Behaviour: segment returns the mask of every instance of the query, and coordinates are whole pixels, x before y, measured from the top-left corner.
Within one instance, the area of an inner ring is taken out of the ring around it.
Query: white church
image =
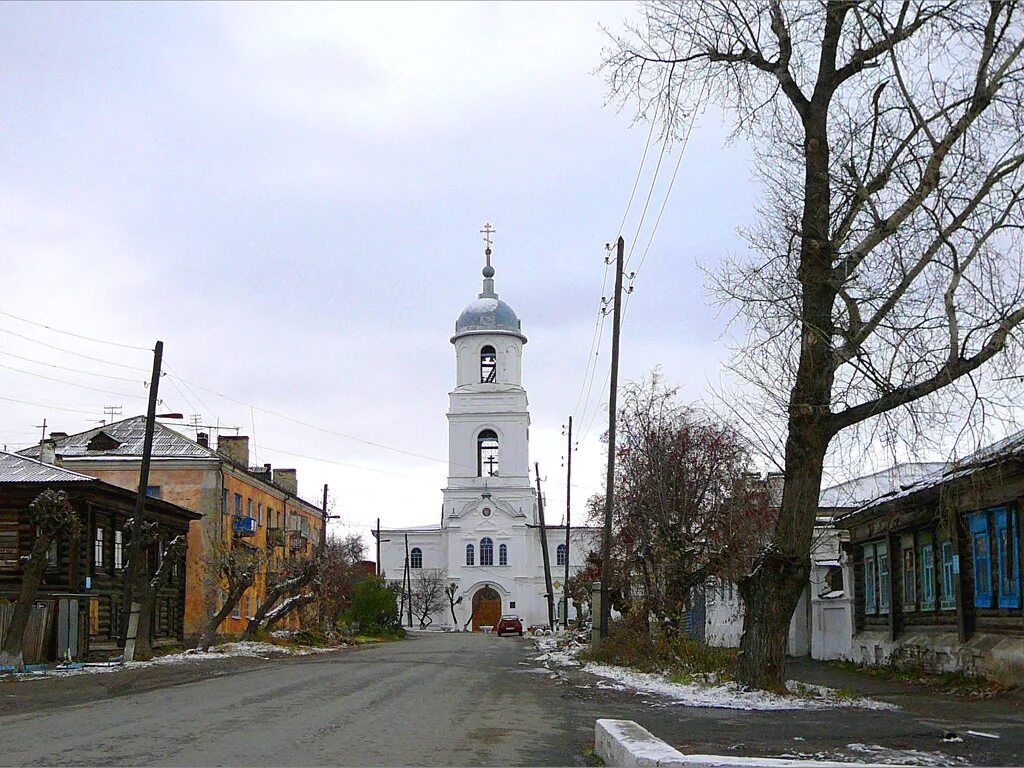
[[[482,293],[459,315],[451,341],[456,353],[456,383],[450,394],[448,471],[440,523],[408,528],[380,529],[381,571],[389,583],[402,582],[407,550],[413,591],[422,573],[444,571],[446,584],[457,584],[456,629],[492,627],[501,615],[514,614],[521,618],[524,628],[549,624],[537,498],[530,476],[528,399],[522,380],[524,346],[526,342],[517,313],[495,293],[488,225]],[[542,535],[547,537],[556,619],[562,621],[567,529],[548,524]],[[599,549],[600,529],[575,527],[570,530],[568,557],[571,575],[582,568],[590,551]],[[453,626],[448,598],[442,597],[442,608],[432,615],[432,628]],[[560,512],[545,511],[547,520],[560,518]],[[576,619],[576,611],[570,600],[568,610],[570,620]]]

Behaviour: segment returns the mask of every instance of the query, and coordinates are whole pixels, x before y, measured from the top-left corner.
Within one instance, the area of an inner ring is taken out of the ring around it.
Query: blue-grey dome
[[[495,295],[487,296],[483,295],[466,307],[457,319],[455,330],[457,335],[475,331],[509,332],[521,336],[521,322],[511,307]]]
[[[456,321],[455,332],[452,341],[464,335],[476,333],[508,333],[516,336],[525,344],[526,339],[521,332],[521,322],[510,306],[499,298],[494,288],[494,269],[490,262],[491,252],[489,241],[485,251],[486,263],[482,271],[483,277],[483,289],[478,298],[467,306]]]

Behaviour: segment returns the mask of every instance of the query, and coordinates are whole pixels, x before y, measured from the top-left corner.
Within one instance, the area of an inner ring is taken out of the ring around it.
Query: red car
[[[498,636],[508,633],[517,633],[520,637],[524,634],[522,622],[518,616],[510,614],[501,616],[495,627],[495,631]]]

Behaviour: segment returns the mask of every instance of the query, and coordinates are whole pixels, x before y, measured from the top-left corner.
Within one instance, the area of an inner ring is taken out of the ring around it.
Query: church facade
[[[557,620],[562,620],[566,556],[572,574],[582,568],[589,553],[598,548],[600,530],[591,528],[571,528],[567,556],[565,526],[539,526],[537,495],[530,478],[528,397],[522,382],[524,345],[527,341],[515,311],[496,294],[488,242],[482,292],[458,317],[451,341],[455,350],[456,374],[447,415],[449,427],[448,474],[440,523],[422,527],[381,529],[380,534],[381,571],[389,583],[402,583],[407,559],[414,600],[422,581],[443,576],[444,585],[456,584],[454,623],[449,599],[442,595],[440,608],[429,617],[431,626],[478,630],[492,625],[504,614],[518,614],[525,626],[549,624],[542,551],[542,535],[547,538]],[[571,600],[567,609],[570,620],[577,617]]]

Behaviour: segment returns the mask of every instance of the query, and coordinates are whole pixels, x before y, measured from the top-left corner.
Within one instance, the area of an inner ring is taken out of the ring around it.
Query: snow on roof
[[[18,483],[22,482],[43,483],[78,482],[95,482],[96,478],[64,469],[54,465],[46,464],[35,459],[4,451],[0,451],[0,483]]]
[[[897,464],[884,470],[838,484],[822,490],[819,499],[819,507],[826,509],[855,509],[879,497],[899,490],[945,469],[948,465],[943,462],[917,462]]]
[[[142,456],[146,422],[146,416],[136,416],[57,439],[57,453],[68,458],[112,456]],[[202,446],[160,422],[156,422],[154,430],[152,456],[157,457],[169,457],[198,458],[213,457],[217,455],[212,449]],[[20,452],[23,456],[38,456],[40,447],[36,446]]]
[[[879,507],[886,504],[971,475],[990,466],[1014,457],[1020,457],[1024,452],[1024,429],[982,448],[959,461],[943,465],[939,469],[923,475],[914,482],[902,485],[898,488],[874,498],[854,511],[859,512]],[[853,512],[843,516],[849,517]]]

